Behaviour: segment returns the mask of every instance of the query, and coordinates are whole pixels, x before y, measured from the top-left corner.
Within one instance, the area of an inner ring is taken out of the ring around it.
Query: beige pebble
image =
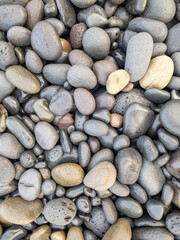
[[[159,56],[152,59],[150,63],[149,67],[146,73],[143,78],[139,81],[141,87],[145,89],[155,88],[160,89],[162,89],[166,87],[170,81],[172,77],[174,70],[174,66],[173,62],[171,58],[165,55],[161,56]]]
[[[85,186],[89,187],[98,191],[104,191],[110,188],[114,183],[115,182],[117,173],[115,168],[113,164],[109,162],[105,161],[107,162],[102,162],[98,164],[90,170],[87,174],[84,179],[84,182]]]
[[[64,231],[57,231],[51,234],[51,240],[66,240],[65,233]]]
[[[110,115],[110,123],[112,127],[116,128],[120,128],[122,126],[123,122],[123,116],[119,114],[113,113]]]
[[[30,240],[47,240],[51,239],[49,237],[51,233],[51,229],[48,225],[44,225],[42,226],[41,226],[34,231],[30,236]]]
[[[132,232],[131,233],[131,228],[129,223],[126,219],[122,218],[119,218],[108,230],[102,239],[103,240],[131,240]]]
[[[6,119],[8,116],[8,112],[7,111],[1,103],[0,106],[0,133],[4,132],[6,129]]]
[[[42,121],[51,122],[53,121],[54,117],[53,113],[51,113],[48,107],[49,106],[47,100],[45,99],[40,99],[34,102],[36,103],[33,104],[33,108],[35,112]]]
[[[55,182],[61,185],[66,187],[70,187],[78,185],[82,183],[84,176],[84,172],[81,166],[77,164],[73,163],[66,163],[59,165],[54,168],[51,173],[52,174],[52,178],[56,181]]]
[[[109,75],[109,76],[106,83],[106,87],[107,91],[111,94],[116,94],[120,92],[120,91],[126,87],[129,82],[130,78],[130,76],[127,71],[123,70],[117,70],[113,72]]]
[[[112,192],[108,189],[109,190],[101,191],[97,191],[97,195],[101,198],[104,199],[102,198],[107,198],[111,196],[112,196]]]
[[[132,91],[133,87],[134,89],[134,84],[130,82],[126,85],[126,87],[122,89],[122,92],[128,92]]]
[[[20,197],[11,197],[5,200],[0,203],[0,222],[6,224],[6,225],[17,224],[19,225],[28,224],[31,222],[32,222],[41,214],[43,210],[43,206],[42,202],[38,199],[37,199],[33,201],[27,201],[23,199]]]
[[[84,240],[84,237],[82,232],[80,228],[81,227],[79,227],[74,226],[70,228],[68,232],[66,240]]]
[[[40,84],[37,78],[29,71],[25,68],[19,65],[15,65],[7,68],[6,72],[6,76],[9,82],[13,85],[19,89],[28,93],[33,94],[38,93],[40,90]]]

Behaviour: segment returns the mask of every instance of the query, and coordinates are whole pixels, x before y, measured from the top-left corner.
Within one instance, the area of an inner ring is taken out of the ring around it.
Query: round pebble
[[[101,121],[92,119],[93,120],[87,120],[84,125],[84,130],[88,135],[93,136],[99,137],[103,136],[107,134],[109,130],[108,125]]]

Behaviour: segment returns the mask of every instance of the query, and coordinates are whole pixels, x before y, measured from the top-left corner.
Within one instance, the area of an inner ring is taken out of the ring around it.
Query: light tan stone
[[[68,232],[66,240],[84,240],[84,237],[82,232],[80,228],[81,227],[79,227],[74,226],[70,228]]]
[[[58,231],[51,234],[51,240],[66,240],[65,233],[64,231]]]
[[[151,61],[148,69],[146,73],[143,78],[139,81],[141,87],[145,89],[155,88],[160,89],[162,89],[166,87],[170,81],[172,77],[174,70],[174,66],[173,62],[171,58],[165,55],[164,55],[153,58]]]
[[[42,121],[51,122],[53,121],[54,117],[53,113],[51,113],[48,107],[48,103],[46,99],[40,99],[34,102],[36,103],[33,104],[33,108],[35,112]]]
[[[4,132],[6,129],[6,119],[8,116],[8,112],[7,111],[1,103],[0,106],[0,133]]]
[[[50,238],[49,238],[51,233],[51,229],[48,225],[44,225],[42,226],[41,226],[34,231],[30,236],[30,240],[50,240]]]

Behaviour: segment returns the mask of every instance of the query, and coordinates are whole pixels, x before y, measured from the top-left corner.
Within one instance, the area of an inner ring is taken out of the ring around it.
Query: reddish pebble
[[[74,120],[71,115],[72,114],[67,113],[69,114],[67,114],[62,118],[59,120],[58,126],[59,130],[67,130],[68,127],[74,124]]]
[[[130,82],[126,85],[126,87],[122,89],[122,92],[128,92],[132,91],[133,87],[134,89],[134,84]]]
[[[110,125],[115,128],[120,128],[122,126],[123,122],[123,116],[119,114],[113,113],[112,115],[111,113],[110,121]]]

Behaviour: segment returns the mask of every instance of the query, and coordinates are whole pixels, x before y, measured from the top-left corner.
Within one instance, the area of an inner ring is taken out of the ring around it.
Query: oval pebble
[[[7,79],[4,72],[2,71],[0,71],[0,87],[1,85],[0,92],[0,104],[1,102],[5,97],[10,95],[13,91],[15,89],[14,85],[11,84]]]
[[[70,31],[70,40],[72,48],[77,49],[81,48],[82,46],[82,42],[83,36],[85,32],[87,29],[87,27],[85,23],[81,22],[80,23],[73,25]]]
[[[84,238],[81,228],[76,226],[74,226],[70,228],[67,234],[67,236],[66,240],[72,240],[76,239],[80,240],[84,240]]]
[[[110,198],[104,198],[106,199],[102,199],[102,207],[107,220],[110,224],[114,224],[117,220],[118,214],[115,206],[113,202]]]
[[[148,213],[153,219],[157,220],[161,220],[163,216],[164,210],[164,206],[162,202],[158,200],[154,199],[149,199],[146,204],[146,209]]]
[[[0,179],[1,185],[9,184],[14,178],[15,176],[15,169],[13,165],[7,158],[0,156]]]
[[[93,61],[91,57],[82,50],[76,49],[75,49],[73,50],[69,53],[69,60],[72,66],[73,65],[82,65],[90,68],[91,70],[93,66]]]
[[[180,213],[172,213],[168,214],[165,221],[167,229],[173,234],[179,236],[180,234]]]
[[[93,136],[100,137],[104,135],[107,135],[109,130],[108,125],[101,121],[92,119],[93,120],[87,120],[84,125],[84,130],[88,135]]]
[[[42,60],[41,59],[37,54],[37,53],[31,50],[28,50],[25,56],[25,62],[26,66],[32,73],[37,74],[41,73],[42,72],[43,64]]]
[[[8,40],[15,46],[23,47],[26,46],[30,45],[30,43],[31,31],[28,29],[24,27],[20,26],[14,26],[8,30],[7,35]]]

